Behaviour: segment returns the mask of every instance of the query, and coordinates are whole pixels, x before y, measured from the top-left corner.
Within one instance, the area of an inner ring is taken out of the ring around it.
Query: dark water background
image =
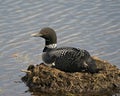
[[[120,68],[120,11],[120,0],[0,0],[0,96],[31,96],[32,93],[26,92],[28,89],[25,84],[21,82],[20,78],[26,74],[20,72],[21,69],[25,69],[31,64],[38,64],[43,61],[41,59],[41,54],[44,44],[44,40],[40,38],[34,38],[30,36],[30,34],[38,31],[42,28],[48,26],[56,30],[58,38],[58,46],[72,46],[88,50],[92,55],[97,56],[112,63]]]

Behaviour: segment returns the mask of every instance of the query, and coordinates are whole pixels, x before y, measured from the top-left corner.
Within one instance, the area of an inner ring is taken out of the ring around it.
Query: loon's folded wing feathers
[[[63,47],[61,48],[57,48],[51,51],[50,54],[52,58],[56,58],[54,59],[56,63],[56,67],[59,66],[62,68],[62,66],[65,66],[63,67],[66,71],[65,67],[66,68],[72,68],[73,63],[74,65],[74,67],[77,68],[86,68],[86,65],[90,73],[91,71],[91,73],[94,72],[92,73],[96,72],[97,69],[95,61],[93,60],[88,51],[75,48],[69,47]],[[66,69],[68,70],[70,69]]]
[[[73,58],[71,57],[76,58],[84,56],[84,50],[76,49],[78,48],[66,47],[62,47],[60,48],[56,48],[50,51],[49,53],[51,56],[60,57],[68,57]]]
[[[60,48],[57,48],[50,51],[49,54],[51,58],[56,58],[54,59],[57,65],[71,66],[71,65],[75,66],[73,65],[79,66],[77,67],[83,66],[84,58],[82,58],[86,56],[84,55],[86,55],[84,50],[79,49],[71,47],[64,47]]]

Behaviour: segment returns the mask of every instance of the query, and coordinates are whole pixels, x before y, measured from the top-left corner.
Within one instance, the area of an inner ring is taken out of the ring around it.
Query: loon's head
[[[45,44],[46,46],[50,45],[55,44],[57,43],[57,39],[55,31],[51,28],[47,27],[42,29],[41,30],[41,31],[37,33],[32,34],[31,36],[37,37],[41,37],[45,39]]]

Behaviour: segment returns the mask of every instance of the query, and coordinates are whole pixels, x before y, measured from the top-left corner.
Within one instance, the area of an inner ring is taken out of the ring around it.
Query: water
[[[120,0],[71,0],[67,1],[63,0],[55,1],[57,0],[0,0],[0,96],[31,96],[32,93],[26,92],[28,89],[25,84],[21,82],[20,78],[26,74],[20,72],[21,69],[25,69],[31,64],[38,64],[43,61],[41,59],[41,54],[44,44],[44,40],[40,38],[34,38],[30,36],[30,34],[38,31],[42,28],[48,26],[56,30],[58,38],[58,45],[59,47],[64,45],[69,46],[73,46],[79,48],[88,50],[92,55],[97,56],[112,63],[120,68],[120,61],[119,63],[120,57]]]

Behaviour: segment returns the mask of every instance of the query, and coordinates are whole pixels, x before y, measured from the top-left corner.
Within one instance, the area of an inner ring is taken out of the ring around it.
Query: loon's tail
[[[87,64],[87,71],[91,73],[98,73],[97,65],[96,64],[95,60],[93,60],[93,59],[90,55],[88,51],[84,50],[84,57],[83,57],[85,61],[85,64]]]

